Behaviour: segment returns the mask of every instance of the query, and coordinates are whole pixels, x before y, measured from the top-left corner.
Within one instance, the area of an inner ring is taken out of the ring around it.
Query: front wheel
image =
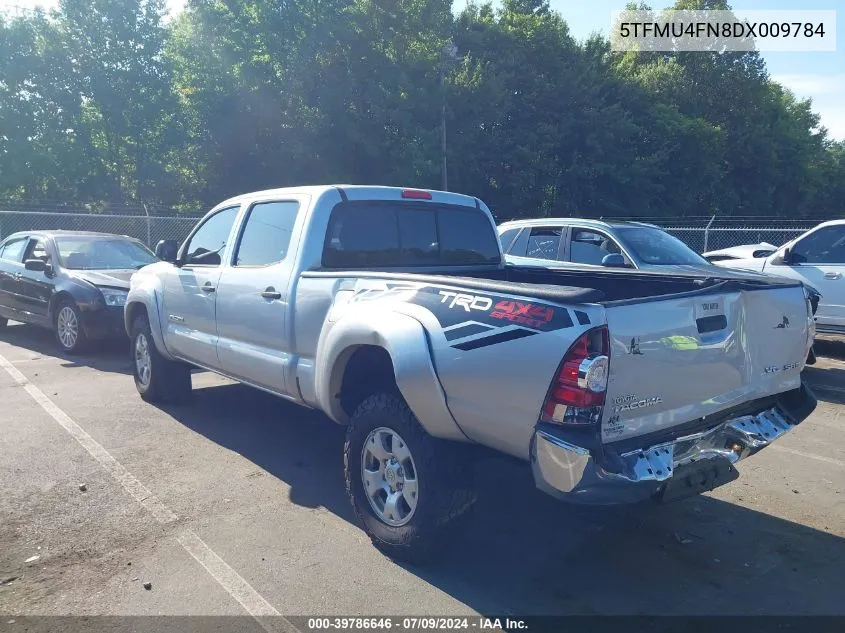
[[[392,558],[407,561],[419,561],[432,554],[443,541],[444,529],[466,513],[476,499],[470,482],[471,464],[465,459],[460,445],[435,438],[426,433],[400,395],[396,393],[381,393],[369,397],[361,403],[351,418],[347,432],[344,455],[346,486],[354,509],[375,546]]]
[[[192,386],[189,366],[180,362],[168,360],[157,350],[151,331],[148,319],[145,315],[140,315],[134,320],[131,331],[131,351],[134,377],[136,388],[142,399],[150,403],[163,402],[176,402],[184,400],[191,392]]]
[[[86,347],[88,340],[82,325],[81,313],[74,301],[64,300],[57,307],[54,318],[54,331],[57,343],[62,350],[69,354],[80,353]]]

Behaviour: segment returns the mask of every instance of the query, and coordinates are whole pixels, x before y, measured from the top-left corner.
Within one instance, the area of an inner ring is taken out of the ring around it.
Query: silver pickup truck
[[[621,503],[649,499],[671,501],[709,490],[736,478],[735,463],[771,443],[806,418],[817,403],[800,378],[813,334],[812,307],[802,283],[716,269],[711,276],[591,268],[556,270],[505,265],[492,214],[479,199],[454,193],[372,186],[318,186],[265,191],[232,198],[211,209],[177,250],[176,242],[160,242],[156,252],[162,260],[134,273],[125,308],[136,386],[143,399],[153,402],[181,399],[191,393],[191,367],[204,368],[324,413],[347,428],[344,456],[347,491],[372,542],[394,558],[425,556],[473,503],[471,444],[482,445],[530,462],[537,485],[558,498],[581,503]]]

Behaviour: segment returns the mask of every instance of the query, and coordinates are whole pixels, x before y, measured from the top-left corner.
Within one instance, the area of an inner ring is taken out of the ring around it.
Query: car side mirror
[[[803,254],[794,252],[790,247],[784,248],[784,250],[782,255],[780,259],[780,263],[787,265],[798,265],[806,262],[807,259]]]
[[[35,258],[37,259],[27,259],[24,263],[26,270],[34,271],[38,271],[45,272],[47,269],[47,264],[44,260]]]
[[[627,267],[625,260],[623,255],[619,253],[611,253],[604,256],[600,264],[605,267],[618,267],[623,268]]]
[[[166,239],[168,240],[160,240],[157,244],[155,250],[155,254],[160,260],[176,264],[178,256],[178,245],[176,240]]]

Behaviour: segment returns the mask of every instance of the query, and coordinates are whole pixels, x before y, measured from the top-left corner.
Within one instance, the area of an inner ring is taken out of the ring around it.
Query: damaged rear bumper
[[[816,397],[803,385],[798,389],[783,395],[773,404],[770,399],[757,411],[740,415],[730,415],[704,430],[618,452],[610,445],[585,446],[554,425],[541,425],[535,431],[531,448],[531,463],[537,487],[558,498],[577,503],[602,504],[632,503],[652,498],[666,503],[711,490],[737,478],[735,463],[758,452],[790,431],[812,413],[816,405]]]

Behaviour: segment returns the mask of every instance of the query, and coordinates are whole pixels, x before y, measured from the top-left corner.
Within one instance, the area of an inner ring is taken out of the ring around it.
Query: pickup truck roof
[[[480,207],[480,202],[477,198],[462,194],[425,189],[401,187],[341,184],[304,186],[269,189],[241,194],[228,199],[215,206],[216,209],[249,200],[293,194],[302,194],[316,197],[330,190],[337,190],[341,196],[352,200],[361,199],[395,199],[397,192],[423,192],[431,196],[430,200],[441,203]]]

